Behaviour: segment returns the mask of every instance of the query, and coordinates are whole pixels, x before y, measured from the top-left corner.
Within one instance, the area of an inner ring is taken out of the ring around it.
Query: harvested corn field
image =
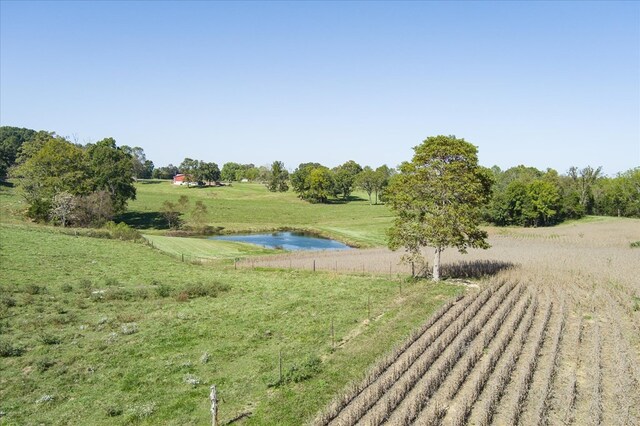
[[[479,282],[481,288],[445,305],[408,339],[370,370],[362,381],[352,385],[315,417],[315,425],[465,425],[564,424],[585,425],[640,425],[640,315],[639,300],[640,250],[630,247],[628,239],[640,238],[639,221],[620,221],[565,229],[567,236],[549,236],[543,231],[518,230],[493,237],[511,248],[511,257],[517,261],[517,266],[497,271],[492,277]],[[601,233],[589,237],[583,232],[596,230],[602,225]],[[497,256],[494,261],[507,261]]]

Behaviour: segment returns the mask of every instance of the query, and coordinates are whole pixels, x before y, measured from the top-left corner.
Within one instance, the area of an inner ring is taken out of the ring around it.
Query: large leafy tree
[[[361,166],[353,160],[350,160],[345,163],[333,169],[333,176],[336,188],[336,189],[341,195],[343,199],[348,199],[355,185],[357,175],[363,170]]]
[[[488,248],[487,233],[479,228],[481,208],[488,202],[491,194],[492,177],[490,171],[478,165],[477,148],[463,139],[459,139],[453,136],[436,136],[427,138],[422,144],[414,148],[415,153],[411,162],[404,162],[400,167],[400,173],[393,179],[388,192],[388,200],[396,217],[393,225],[389,232],[389,247],[394,250],[404,246],[412,260],[422,259],[422,248],[431,246],[435,249],[433,269],[433,279],[437,281],[440,277],[440,258],[443,250],[448,247],[454,247],[464,254],[468,248]]]
[[[15,165],[20,150],[24,143],[33,140],[37,132],[30,129],[6,126],[2,126],[0,129],[0,180],[5,179],[7,176],[9,168]]]
[[[91,187],[89,180],[90,174],[87,165],[86,153],[82,148],[67,141],[62,138],[49,135],[47,140],[38,142],[40,148],[23,156],[24,161],[12,171],[13,176],[17,178],[20,191],[29,205],[28,216],[34,219],[44,221],[48,219],[53,200],[56,194],[60,192],[66,192],[75,195],[89,194]]]
[[[289,178],[289,174],[285,167],[283,162],[279,161],[274,161],[271,166],[271,170],[267,184],[267,188],[272,192],[284,192],[288,191],[289,187],[287,182]]]
[[[109,193],[113,203],[113,208],[116,213],[120,213],[124,211],[128,200],[136,198],[136,189],[134,185],[134,179],[132,166],[132,157],[122,149],[116,146],[116,141],[112,138],[106,138],[96,143],[87,145],[86,151],[88,159],[88,165],[90,176],[91,191],[99,191],[104,190]]]
[[[195,175],[198,181],[203,182],[210,184],[219,180],[220,180],[221,173],[217,164],[213,162],[209,162],[199,161],[195,171]]]

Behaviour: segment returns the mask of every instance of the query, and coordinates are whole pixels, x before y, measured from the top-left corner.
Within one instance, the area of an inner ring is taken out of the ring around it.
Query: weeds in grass
[[[4,340],[0,340],[0,356],[5,358],[10,357],[19,357],[23,355],[25,351],[24,347],[18,346],[11,343],[3,339]]]

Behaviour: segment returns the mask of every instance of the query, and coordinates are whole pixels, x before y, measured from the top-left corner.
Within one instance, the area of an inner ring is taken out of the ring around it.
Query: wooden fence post
[[[331,326],[332,344],[332,348],[335,349],[335,337],[334,324],[334,320],[332,316],[331,321]]]
[[[316,261],[314,258],[313,263],[313,272],[317,271],[316,270]]]
[[[279,379],[278,383],[281,384],[282,384],[283,377],[282,376],[282,349],[280,349],[279,352]]]
[[[218,426],[218,404],[217,393],[215,385],[213,385],[209,388],[211,389],[210,396],[211,408],[212,422],[212,426]]]

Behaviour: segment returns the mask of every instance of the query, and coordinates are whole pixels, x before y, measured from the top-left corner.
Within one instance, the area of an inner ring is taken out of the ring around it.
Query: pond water
[[[255,244],[268,248],[290,250],[290,251],[309,250],[345,250],[351,248],[340,242],[334,240],[312,236],[308,234],[295,232],[276,232],[278,233],[260,234],[230,235],[211,237],[211,239],[232,241]]]

